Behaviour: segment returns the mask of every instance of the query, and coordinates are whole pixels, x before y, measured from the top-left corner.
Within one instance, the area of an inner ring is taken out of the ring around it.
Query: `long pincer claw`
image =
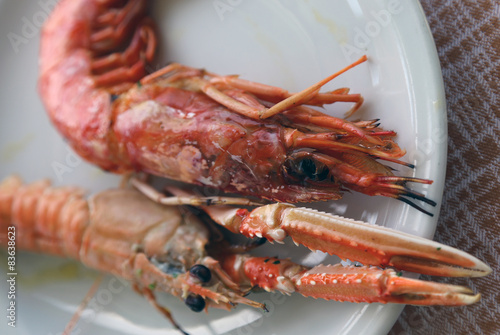
[[[319,250],[368,265],[385,266],[393,266],[401,270],[411,271],[429,275],[471,277],[484,276],[492,272],[490,267],[475,257],[457,249],[427,239],[391,229],[303,208],[291,208],[283,210],[281,228],[297,242],[311,248]]]
[[[318,266],[302,274],[296,281],[296,290],[303,295],[330,300],[357,302],[399,303],[417,305],[436,305],[457,306],[468,305],[479,301],[480,294],[474,295],[470,289],[460,286],[430,282],[402,277],[392,269],[381,270],[373,267],[344,267],[339,264],[331,266]]]
[[[492,272],[490,267],[475,257],[457,249],[427,239],[391,229],[303,208],[290,208],[283,211],[281,228],[297,242],[311,248],[319,250],[368,265],[385,266],[393,266],[401,270],[411,271],[429,275],[471,277],[484,276]]]
[[[478,259],[460,250],[420,237],[401,232],[395,230],[313,210],[280,203],[263,206],[257,208],[250,212],[243,209],[222,210],[214,209],[206,209],[213,219],[233,231],[238,232],[250,237],[264,237],[271,241],[282,242],[286,236],[290,236],[296,244],[301,244],[313,250],[318,250],[367,265],[372,265],[384,267],[393,266],[401,270],[406,270],[430,275],[475,277],[488,275],[492,271],[490,267]]]

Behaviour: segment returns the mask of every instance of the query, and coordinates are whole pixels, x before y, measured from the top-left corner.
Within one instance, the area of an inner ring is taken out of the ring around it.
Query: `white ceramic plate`
[[[279,86],[292,90],[300,90],[347,65],[366,53],[370,61],[343,75],[324,89],[347,87],[363,94],[366,102],[356,117],[365,119],[380,118],[386,129],[394,129],[399,133],[398,142],[409,151],[405,159],[416,164],[416,170],[401,169],[400,173],[435,180],[433,186],[420,189],[439,203],[442,195],[446,158],[446,112],[441,74],[433,41],[418,1],[378,0],[315,1],[171,0],[154,2],[155,12],[161,31],[161,50],[156,68],[169,61],[178,61],[194,67],[204,67],[220,74],[239,73],[244,78]],[[0,72],[2,76],[0,95],[0,178],[16,172],[29,182],[46,176],[58,184],[78,184],[94,191],[117,185],[120,177],[104,173],[78,159],[67,147],[48,121],[36,90],[39,29],[54,1],[34,1],[0,1]],[[211,309],[209,315],[191,313],[180,301],[165,295],[160,298],[174,313],[179,322],[192,334],[303,334],[315,329],[315,334],[384,334],[390,329],[403,307],[398,305],[336,303],[303,298],[297,295],[286,297],[276,294],[253,294],[254,299],[267,302],[270,314],[240,306],[233,313]],[[17,256],[17,329],[8,328],[5,316],[0,319],[0,333],[5,334],[60,334],[97,275],[69,261],[46,256],[32,255],[19,252]],[[84,313],[76,328],[78,334],[175,334],[166,320],[126,285],[106,278],[94,299],[94,308]],[[394,200],[348,193],[342,201],[313,205],[319,208],[430,238],[434,232],[436,220]],[[268,246],[259,252],[294,259],[303,263],[336,262],[335,258],[317,254],[288,244],[275,250]],[[0,282],[0,298],[5,308],[8,290],[3,278]],[[338,105],[327,110],[338,115],[347,107]],[[432,211],[439,214],[439,205]]]

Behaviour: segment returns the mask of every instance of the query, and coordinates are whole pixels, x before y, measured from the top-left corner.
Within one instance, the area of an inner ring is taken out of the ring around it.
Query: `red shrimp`
[[[225,191],[292,203],[339,199],[345,189],[350,189],[370,195],[381,195],[401,200],[426,213],[432,215],[410,199],[436,206],[435,202],[408,187],[407,183],[433,183],[429,180],[394,175],[392,169],[380,162],[387,161],[412,166],[399,160],[405,153],[394,141],[395,132],[382,129],[377,120],[352,122],[324,114],[310,107],[342,102],[352,103],[351,114],[359,108],[364,99],[358,94],[352,94],[345,88],[319,94],[322,86],[342,73],[365,61],[365,57],[299,93],[291,93],[283,89],[241,79],[236,76],[222,76],[174,63],[147,76],[146,65],[153,60],[157,42],[154,24],[147,14],[147,0],[61,0],[44,26],[41,41],[39,91],[47,111],[54,125],[79,155],[107,171],[122,173],[140,171],[193,184],[206,185]]]

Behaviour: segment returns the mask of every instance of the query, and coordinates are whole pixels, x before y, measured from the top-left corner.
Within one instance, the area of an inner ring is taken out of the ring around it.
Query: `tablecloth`
[[[500,214],[500,100],[500,0],[475,1],[455,0],[440,1],[434,0],[420,0],[435,40],[443,73],[447,103],[449,140],[448,145],[448,162],[443,203],[435,238],[439,242],[460,248],[481,259],[492,267],[493,273],[485,278],[461,279],[451,279],[431,278],[437,281],[467,286],[482,294],[482,302],[466,307],[425,307],[407,306],[390,332],[391,335],[412,334],[500,334]],[[426,275],[422,279],[432,279]]]

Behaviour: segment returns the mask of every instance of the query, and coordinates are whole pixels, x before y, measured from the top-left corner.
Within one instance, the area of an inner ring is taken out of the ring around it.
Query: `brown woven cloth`
[[[459,0],[438,1],[434,0],[420,0],[426,15],[436,43],[443,74],[447,100],[449,136],[448,147],[448,162],[443,203],[438,224],[435,240],[464,250],[484,261],[492,267],[494,272],[487,277],[471,279],[451,279],[431,278],[437,281],[465,285],[482,294],[481,302],[472,306],[448,308],[406,306],[390,333],[391,335],[412,334],[500,334],[500,190],[500,0],[473,1]],[[426,275],[422,279],[431,279]]]

